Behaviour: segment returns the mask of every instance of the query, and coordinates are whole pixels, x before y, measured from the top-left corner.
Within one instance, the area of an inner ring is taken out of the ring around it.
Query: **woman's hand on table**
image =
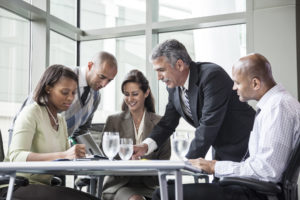
[[[77,144],[71,147],[71,148],[64,152],[65,154],[65,158],[68,159],[83,158],[85,157],[86,153],[85,148],[85,144]]]

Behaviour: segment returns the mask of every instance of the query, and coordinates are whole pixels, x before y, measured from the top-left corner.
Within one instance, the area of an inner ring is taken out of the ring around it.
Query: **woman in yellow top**
[[[85,145],[76,145],[70,148],[68,142],[67,126],[64,118],[59,113],[68,109],[72,102],[76,93],[78,79],[76,74],[68,68],[62,65],[53,65],[47,68],[34,91],[34,103],[27,106],[21,111],[16,121],[11,144],[5,161],[16,162],[49,161],[60,159],[71,159],[85,157]],[[13,193],[13,199],[27,200],[48,200],[59,199],[63,200],[72,199],[98,199],[90,195],[70,188],[55,186],[50,186],[52,175],[30,174],[18,174],[18,176],[23,176],[28,178],[30,184],[26,186],[17,186]],[[7,187],[0,188],[0,197],[4,197],[7,191]]]

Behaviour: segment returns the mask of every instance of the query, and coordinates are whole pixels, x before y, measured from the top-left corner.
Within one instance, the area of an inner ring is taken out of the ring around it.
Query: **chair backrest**
[[[2,162],[3,161],[5,156],[4,151],[3,143],[1,131],[0,129],[0,162]]]
[[[298,200],[298,183],[297,185],[299,175],[300,165],[300,137],[299,137],[294,150],[293,151],[289,159],[287,167],[283,175],[282,182],[283,185],[282,185],[284,193],[284,199],[287,200]]]

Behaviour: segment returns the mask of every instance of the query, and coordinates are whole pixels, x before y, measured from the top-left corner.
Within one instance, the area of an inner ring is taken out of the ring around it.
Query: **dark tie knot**
[[[84,88],[84,92],[87,91],[89,92],[90,90],[90,86],[85,86]]]

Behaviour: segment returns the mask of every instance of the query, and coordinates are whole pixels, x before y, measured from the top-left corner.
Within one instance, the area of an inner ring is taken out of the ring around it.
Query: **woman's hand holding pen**
[[[65,154],[65,158],[68,159],[83,158],[85,157],[86,153],[85,148],[85,144],[77,144],[71,147],[71,148],[64,152]]]

